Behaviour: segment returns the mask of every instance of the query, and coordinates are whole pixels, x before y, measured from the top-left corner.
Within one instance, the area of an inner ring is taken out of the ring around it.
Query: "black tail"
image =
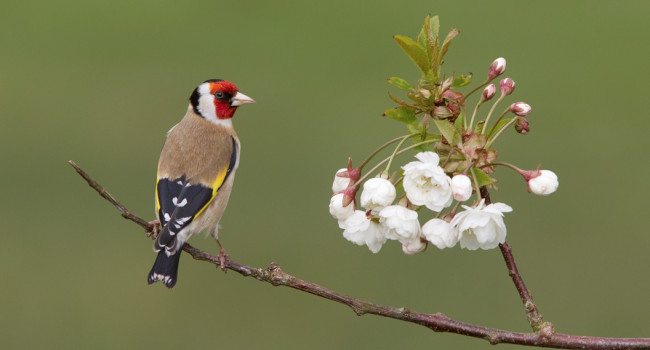
[[[173,288],[177,281],[178,269],[179,262],[182,250],[177,251],[175,255],[168,256],[163,247],[159,252],[152,268],[148,276],[148,283],[151,284],[161,280],[167,288]]]

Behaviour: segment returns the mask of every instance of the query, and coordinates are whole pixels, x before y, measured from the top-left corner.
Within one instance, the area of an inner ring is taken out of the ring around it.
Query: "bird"
[[[227,205],[240,159],[240,142],[232,124],[232,117],[239,106],[256,102],[251,98],[241,93],[235,84],[222,79],[210,79],[197,86],[191,94],[187,111],[181,121],[169,130],[160,155],[157,171],[157,178],[155,192],[155,205],[157,221],[161,226],[154,243],[154,251],[158,253],[154,264],[148,275],[148,285],[160,281],[168,288],[173,288],[177,282],[179,261],[184,244],[193,235],[204,230],[209,230],[209,234],[215,238],[220,248],[219,256],[223,266],[224,259],[227,255],[218,239],[219,222]]]

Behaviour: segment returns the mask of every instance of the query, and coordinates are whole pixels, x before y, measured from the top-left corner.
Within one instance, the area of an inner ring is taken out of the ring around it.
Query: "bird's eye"
[[[221,91],[217,91],[215,94],[215,98],[216,97],[219,99],[221,99],[225,97],[225,93]]]

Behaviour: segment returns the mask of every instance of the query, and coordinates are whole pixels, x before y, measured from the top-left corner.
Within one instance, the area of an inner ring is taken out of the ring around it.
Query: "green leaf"
[[[431,47],[430,49],[431,62],[433,66],[437,61],[439,45],[439,29],[440,27],[439,18],[437,15],[430,18],[430,24],[428,28],[429,32],[427,33],[429,38]],[[437,70],[434,71],[437,73]]]
[[[419,133],[423,132],[422,131],[422,126],[417,123],[410,123],[412,124],[407,124],[407,129],[410,134]]]
[[[427,35],[427,27],[429,24],[429,19],[428,15],[425,19],[425,23],[417,37],[417,43],[424,49],[428,56],[429,52],[429,45]]]
[[[474,168],[471,170],[476,178],[479,187],[485,186],[490,184],[494,182],[495,180],[481,170],[477,168]]]
[[[384,112],[384,116],[397,121],[404,123],[408,125],[413,124],[417,125],[417,119],[415,115],[415,110],[413,107],[399,106],[401,107],[393,108],[389,109]]]
[[[451,88],[454,89],[459,88],[467,85],[471,83],[472,79],[472,73],[469,73],[465,75],[460,75],[454,78],[453,83],[452,81]]]
[[[446,138],[450,145],[454,146],[458,144],[461,138],[459,133],[451,122],[447,120],[440,120],[436,119],[433,120],[441,134]]]
[[[448,34],[443,43],[441,47],[440,52],[438,56],[437,61],[438,66],[442,65],[444,56],[447,52],[452,40],[459,34],[459,30],[455,29],[452,29]]]
[[[434,64],[436,60],[438,40],[438,29],[439,25],[437,16],[432,17],[428,16],[424,19],[424,24],[417,38],[418,44],[424,49],[427,56],[428,65],[430,67]],[[431,27],[435,25],[435,30]]]
[[[465,130],[465,116],[464,109],[463,111],[456,119],[454,123],[454,125],[457,131],[462,135]]]
[[[481,133],[483,126],[485,123],[485,121],[478,121],[474,128],[474,132],[477,133]]]
[[[394,39],[411,60],[416,64],[423,74],[427,75],[427,72],[431,70],[429,63],[427,54],[424,48],[420,47],[412,38],[399,35],[395,35]]]
[[[414,147],[413,149],[415,152],[416,153],[431,151],[430,147],[432,147],[428,144],[425,144]]]
[[[411,87],[409,83],[405,80],[401,78],[397,77],[392,77],[388,79],[388,82],[392,85],[402,90],[409,91],[411,90]]]

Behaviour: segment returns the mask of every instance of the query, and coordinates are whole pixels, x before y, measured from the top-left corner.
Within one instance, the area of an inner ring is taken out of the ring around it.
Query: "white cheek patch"
[[[214,102],[214,97],[210,91],[210,87],[209,83],[205,83],[198,86],[199,98],[197,109],[201,115],[209,121],[215,123],[218,119],[216,114],[216,110]]]

